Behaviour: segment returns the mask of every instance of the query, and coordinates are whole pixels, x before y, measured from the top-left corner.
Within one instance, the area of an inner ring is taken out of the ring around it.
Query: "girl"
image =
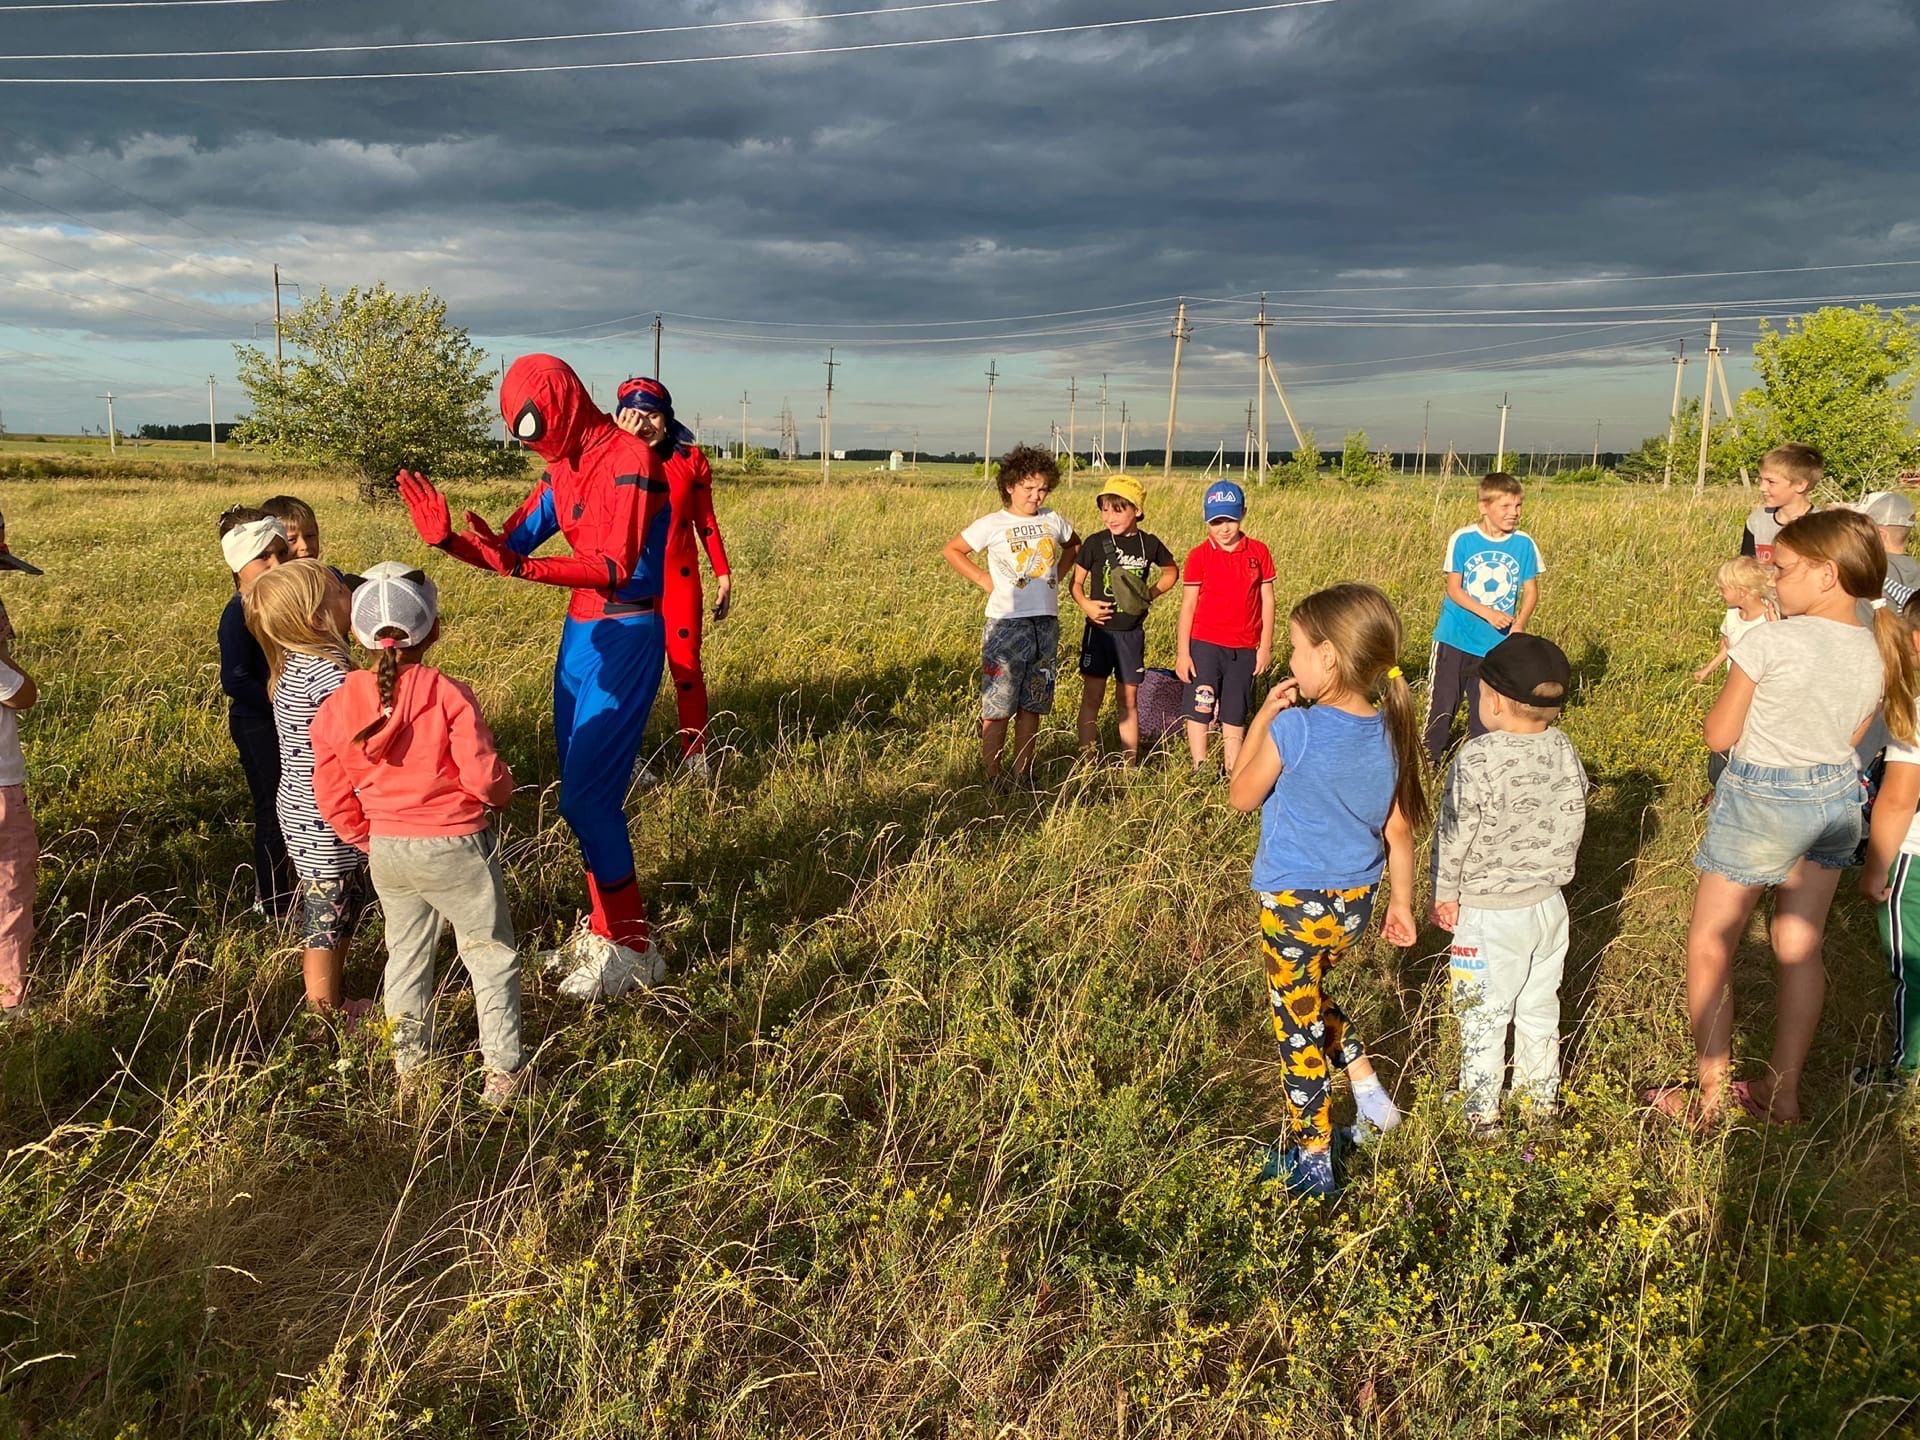
[[[1715,1118],[1727,1092],[1750,1116],[1783,1124],[1801,1119],[1797,1084],[1824,1004],[1822,948],[1826,919],[1841,870],[1853,862],[1862,827],[1854,749],[1884,697],[1885,724],[1894,738],[1911,744],[1914,734],[1914,696],[1906,632],[1894,615],[1875,609],[1868,627],[1861,602],[1880,595],[1885,553],[1871,521],[1849,510],[1806,514],[1779,530],[1772,556],[1781,621],[1753,629],[1733,647],[1728,678],[1704,725],[1708,748],[1734,752],[1712,800],[1705,836],[1693,860],[1700,874],[1688,937],[1688,1004],[1697,1053],[1697,1094],[1690,1098],[1692,1115],[1701,1126]],[[1777,886],[1770,936],[1778,969],[1775,1040],[1767,1077],[1727,1085],[1732,1031],[1731,967],[1735,948],[1763,891]],[[1679,1118],[1690,1109],[1685,1085],[1669,1085],[1644,1096],[1662,1112]]]
[[[1296,1141],[1290,1149],[1272,1148],[1262,1175],[1283,1180],[1292,1191],[1327,1196],[1335,1192],[1330,1115],[1331,1069],[1346,1069],[1361,1117],[1385,1130],[1401,1119],[1343,1013],[1322,991],[1325,972],[1367,928],[1384,864],[1391,892],[1382,934],[1395,946],[1411,945],[1417,936],[1413,917],[1414,829],[1428,818],[1419,762],[1419,726],[1411,692],[1396,662],[1402,634],[1398,616],[1384,594],[1370,585],[1347,583],[1305,597],[1290,612],[1291,678],[1276,685],[1255,717],[1230,782],[1230,802],[1240,811],[1263,811],[1252,882],[1261,904],[1261,941],[1276,1034],[1285,1052],[1286,1090]]]
[[[1712,658],[1692,675],[1695,683],[1705,683],[1728,658],[1732,646],[1749,631],[1778,617],[1774,596],[1772,576],[1765,565],[1750,556],[1740,556],[1725,562],[1719,567],[1716,578],[1720,595],[1727,609],[1720,627],[1718,648]],[[1710,752],[1708,762],[1709,786],[1716,785],[1727,764],[1727,752]]]
[[[350,616],[350,594],[340,579],[317,559],[292,560],[265,573],[254,585],[249,604],[249,624],[267,657],[280,764],[276,811],[298,885],[306,995],[309,1008],[323,1013],[341,1007],[344,954],[365,903],[365,856],[339,839],[320,816],[313,790],[314,754],[308,728],[321,703],[345,680],[351,664],[344,637]],[[368,1007],[357,1001],[349,1010],[356,1016]]]
[[[487,1072],[481,1098],[492,1107],[506,1106],[519,1092],[524,1055],[520,1034],[521,970],[489,814],[507,806],[514,784],[469,688],[419,661],[439,635],[436,588],[422,573],[391,560],[372,567],[352,601],[354,638],[379,657],[375,669],[358,671],[322,706],[313,724],[316,793],[323,814],[344,842],[369,849],[371,877],[384,911],[388,954],[383,1004],[394,1025],[395,1063],[402,1076],[425,1061],[431,1049],[435,946],[442,921],[450,924],[474,989],[481,1049]]]
[[[234,592],[224,608],[218,626],[221,684],[228,701],[229,732],[240,758],[252,801],[256,913],[281,918],[289,911],[296,887],[277,816],[279,753],[268,687],[268,668],[265,655],[248,628],[245,602],[258,578],[290,557],[283,523],[258,507],[230,506],[217,520],[223,557],[234,577]]]
[[[1870,838],[1859,884],[1860,893],[1875,903],[1880,938],[1894,982],[1894,1038],[1889,1060],[1860,1066],[1852,1072],[1853,1083],[1861,1088],[1904,1087],[1920,1075],[1920,874],[1913,873],[1913,859],[1920,854],[1920,746],[1895,740],[1886,747],[1885,770],[1872,813]],[[1920,595],[1914,595],[1896,612],[1918,662],[1920,657]]]

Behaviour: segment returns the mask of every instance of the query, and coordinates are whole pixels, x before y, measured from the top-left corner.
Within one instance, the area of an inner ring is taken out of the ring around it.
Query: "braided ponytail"
[[[353,737],[353,743],[362,746],[391,719],[396,688],[402,660],[402,651],[399,643],[406,633],[398,627],[388,626],[378,631],[374,637],[380,644],[380,654],[376,666],[380,711],[377,717]]]

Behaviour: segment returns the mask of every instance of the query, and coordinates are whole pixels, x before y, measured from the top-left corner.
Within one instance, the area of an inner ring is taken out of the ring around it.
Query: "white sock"
[[[1353,1079],[1352,1087],[1356,1105],[1361,1115],[1382,1131],[1391,1130],[1401,1121],[1401,1112],[1387,1093],[1377,1075],[1370,1075],[1363,1079]]]

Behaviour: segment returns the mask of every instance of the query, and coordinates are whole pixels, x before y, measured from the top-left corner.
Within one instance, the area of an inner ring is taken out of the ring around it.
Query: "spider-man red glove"
[[[480,515],[472,511],[467,511],[464,518],[468,529],[459,538],[476,553],[476,563],[499,574],[510,576],[518,575],[524,562],[524,557],[507,547],[505,540],[496,533]]]
[[[399,493],[408,510],[410,519],[423,542],[434,548],[444,548],[452,534],[449,506],[445,497],[425,475],[401,468],[395,477]]]

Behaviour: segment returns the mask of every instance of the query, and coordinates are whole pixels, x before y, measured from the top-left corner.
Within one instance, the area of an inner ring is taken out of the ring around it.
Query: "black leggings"
[[[277,732],[271,717],[250,717],[229,712],[229,728],[247,780],[253,808],[255,885],[257,902],[273,916],[285,916],[295,903],[297,884],[287,853],[277,814],[276,794],[281,772]]]

